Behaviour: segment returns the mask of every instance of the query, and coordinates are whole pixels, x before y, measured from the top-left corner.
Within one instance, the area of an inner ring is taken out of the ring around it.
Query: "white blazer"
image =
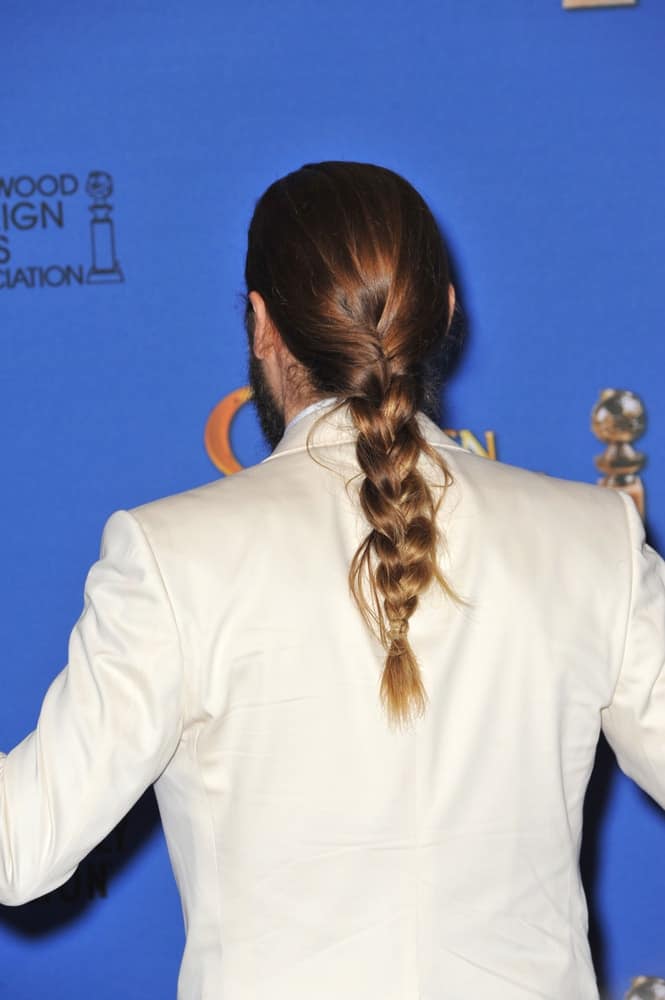
[[[441,451],[455,477],[439,514],[447,542],[441,568],[472,606],[462,610],[433,588],[421,601],[409,628],[429,698],[426,715],[407,731],[390,729],[378,698],[384,652],[367,630],[348,592],[349,559],[367,530],[347,479],[356,472],[353,429],[345,410],[331,417],[326,407],[310,456],[304,441],[319,412],[294,423],[268,459],[231,477],[111,515],[104,528],[100,559],[88,571],[83,611],[70,636],[68,663],[45,695],[37,728],[0,761],[0,901],[13,906],[58,887],[153,782],[185,918],[187,936],[178,985],[178,1000],[437,1000],[598,999],[587,939],[587,911],[578,871],[583,799],[601,725],[625,772],[665,806],[665,562],[645,542],[642,524],[631,499],[615,491],[546,476],[476,456],[459,446],[421,413],[418,418],[427,440]]]

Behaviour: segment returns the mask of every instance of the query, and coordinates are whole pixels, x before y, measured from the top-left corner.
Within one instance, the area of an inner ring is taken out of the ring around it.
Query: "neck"
[[[327,398],[325,394],[316,396],[310,396],[306,398],[288,398],[284,400],[284,423],[287,424],[302,410],[320,399]]]

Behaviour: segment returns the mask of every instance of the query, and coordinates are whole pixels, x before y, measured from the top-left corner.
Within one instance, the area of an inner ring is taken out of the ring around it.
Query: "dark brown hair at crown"
[[[400,175],[376,165],[343,161],[329,161],[305,166],[273,183],[257,202],[249,230],[245,275],[247,291],[258,290],[287,348],[304,369],[311,397],[338,396],[357,428],[356,456],[363,476],[358,496],[370,530],[350,562],[349,583],[352,595],[368,626],[374,629],[387,654],[379,692],[391,722],[403,722],[424,711],[427,697],[417,660],[408,638],[409,621],[426,589],[435,580],[449,597],[461,601],[438,567],[438,549],[443,542],[435,520],[444,492],[453,479],[440,453],[425,441],[416,418],[419,409],[433,408],[437,382],[435,369],[450,322],[449,273],[446,249],[435,220],[421,195]],[[437,497],[420,464],[421,455],[426,455],[444,475]],[[251,337],[252,315],[247,302],[247,324]]]

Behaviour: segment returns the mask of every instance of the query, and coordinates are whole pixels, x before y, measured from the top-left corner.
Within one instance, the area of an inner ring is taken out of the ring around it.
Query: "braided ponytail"
[[[416,415],[435,400],[435,367],[452,318],[447,256],[437,224],[420,194],[398,174],[379,166],[340,161],[308,165],[272,184],[257,203],[250,227],[245,275],[248,291],[255,288],[265,299],[267,310],[281,337],[308,382],[310,398],[334,395],[340,399],[334,409],[346,405],[357,432],[356,457],[363,479],[357,494],[369,531],[351,559],[348,578],[351,595],[369,628],[373,630],[387,653],[379,693],[391,723],[405,722],[425,709],[427,697],[416,656],[409,640],[409,624],[421,597],[435,581],[451,599],[464,603],[440,571],[437,558],[444,541],[437,527],[437,513],[452,476],[442,456],[423,437]],[[438,487],[428,479],[420,461],[425,455],[444,476]]]
[[[452,477],[442,457],[424,440],[416,419],[418,407],[413,377],[387,373],[375,381],[384,386],[378,393],[351,397],[348,410],[358,431],[356,447],[357,460],[365,477],[359,489],[359,501],[371,529],[351,560],[349,580],[352,595],[367,624],[375,629],[387,653],[379,695],[392,723],[406,722],[411,712],[423,714],[427,698],[417,660],[408,638],[409,622],[418,605],[419,598],[434,580],[452,597],[457,597],[438,567],[439,534],[435,520],[444,492],[435,500],[432,488],[418,467],[421,454],[426,453],[442,470],[444,487],[452,483]]]

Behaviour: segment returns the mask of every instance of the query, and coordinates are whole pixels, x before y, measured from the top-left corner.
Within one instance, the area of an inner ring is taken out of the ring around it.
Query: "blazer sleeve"
[[[631,498],[620,492],[627,518],[631,571],[631,585],[623,657],[611,702],[601,713],[602,728],[622,770],[665,809],[665,562],[652,547],[646,543],[644,526]]]
[[[0,904],[18,905],[57,888],[72,875],[81,859],[103,839],[167,765],[178,744],[183,728],[183,661],[176,622],[154,554],[135,515],[119,509],[110,515],[103,528],[99,559],[90,568],[85,581],[83,610],[69,637],[67,664],[51,683],[43,700],[36,728],[7,754],[0,754]]]

